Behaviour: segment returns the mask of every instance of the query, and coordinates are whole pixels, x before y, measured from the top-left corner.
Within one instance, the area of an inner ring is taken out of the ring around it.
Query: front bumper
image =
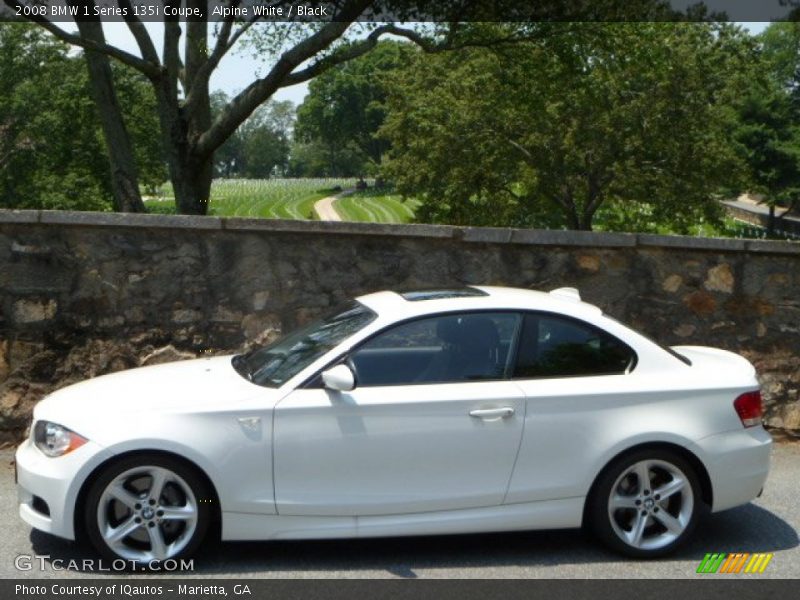
[[[63,456],[55,458],[48,457],[36,448],[29,437],[18,447],[15,457],[20,518],[36,529],[71,540],[75,539],[74,522],[74,511],[78,493],[89,474],[112,454],[98,445],[90,441],[79,448]]]
[[[745,504],[758,497],[763,489],[769,472],[772,438],[763,427],[757,426],[706,437],[697,442],[702,451],[711,482],[713,493],[713,501],[712,512],[717,512]]]

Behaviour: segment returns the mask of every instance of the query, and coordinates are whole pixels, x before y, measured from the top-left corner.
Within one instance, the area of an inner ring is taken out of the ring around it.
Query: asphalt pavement
[[[667,578],[726,577],[722,575],[697,575],[696,569],[707,552],[767,552],[775,555],[762,575],[732,575],[728,577],[763,578],[800,578],[800,501],[800,442],[776,444],[773,454],[772,470],[762,497],[747,505],[708,517],[699,527],[692,542],[668,559],[633,562],[605,550],[589,537],[578,530],[360,540],[224,543],[207,544],[195,558],[193,573],[177,573],[179,577],[246,578]],[[13,451],[0,449],[0,578],[95,578],[121,575],[82,569],[83,560],[97,559],[91,551],[31,529],[17,516],[16,493],[13,480]],[[18,570],[15,565],[30,566],[29,570]]]

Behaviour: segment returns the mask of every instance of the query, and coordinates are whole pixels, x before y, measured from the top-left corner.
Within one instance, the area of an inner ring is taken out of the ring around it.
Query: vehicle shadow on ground
[[[344,540],[304,541],[239,542],[206,544],[194,560],[194,575],[262,572],[267,576],[272,573],[306,571],[347,571],[357,576],[359,571],[382,571],[397,577],[414,578],[419,570],[434,569],[504,567],[537,567],[569,564],[618,563],[626,559],[603,548],[589,536],[579,530],[559,530],[509,533]],[[700,561],[707,552],[773,552],[794,548],[800,544],[797,531],[788,523],[773,513],[753,504],[706,517],[691,542],[668,559]],[[62,566],[74,561],[80,571],[83,559],[97,559],[91,550],[34,530],[29,538],[37,555],[49,555],[51,561],[60,560]],[[170,576],[161,571],[158,576]],[[183,577],[187,573],[174,573]]]

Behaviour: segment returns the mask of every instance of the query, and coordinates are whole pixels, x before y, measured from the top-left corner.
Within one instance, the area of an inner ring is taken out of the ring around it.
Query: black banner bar
[[[698,21],[702,20],[755,21],[770,21],[795,18],[800,10],[800,0],[706,0],[702,3],[691,0],[356,0],[299,1],[264,0],[0,0],[0,20],[47,20],[53,22],[95,21],[118,22],[133,19],[145,22],[158,22],[171,19],[198,21],[219,21],[231,18],[238,22],[248,21],[309,23],[339,21],[382,22],[463,22],[632,21]]]
[[[130,579],[8,580],[0,581],[0,597],[9,600],[84,600],[92,598],[107,600],[152,599],[175,600],[191,598],[225,598],[291,600],[343,600],[388,598],[395,600],[545,600],[553,598],[568,598],[572,600],[594,600],[626,598],[646,598],[650,600],[673,600],[677,598],[690,598],[694,600],[720,600],[725,599],[748,600],[796,597],[798,581],[751,578],[712,579],[704,577],[694,580],[374,580],[347,580],[181,579],[150,578]]]

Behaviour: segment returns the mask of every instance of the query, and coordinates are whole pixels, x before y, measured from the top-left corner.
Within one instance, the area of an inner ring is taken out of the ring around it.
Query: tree
[[[232,178],[239,176],[240,167],[244,160],[244,145],[241,133],[241,127],[235,131],[215,153],[214,174],[215,177]],[[210,99],[212,119],[221,114],[225,107],[231,100],[224,91],[218,90],[211,94]]]
[[[104,137],[90,90],[89,76],[82,56],[70,54],[70,47],[54,39],[39,28],[25,23],[0,26],[0,196],[4,205],[25,208],[61,208],[105,210],[111,208],[110,167],[102,141]],[[113,79],[124,107],[122,117],[133,126],[129,130],[139,161],[141,182],[158,185],[166,179],[159,138],[151,134],[157,125],[152,108],[154,101],[151,86],[139,73],[121,64],[112,66]]]
[[[800,126],[793,118],[790,96],[783,91],[766,84],[766,89],[751,89],[742,104],[739,115],[740,121],[735,133],[736,140],[742,145],[744,157],[750,169],[750,191],[764,194],[769,208],[768,233],[773,235],[775,228],[775,208],[777,203],[793,203],[800,195]]]
[[[215,154],[215,171],[219,176],[226,177],[268,178],[277,174],[282,175],[288,171],[291,135],[294,119],[295,105],[289,101],[281,102],[270,100],[255,111],[220,148]],[[224,92],[219,91],[212,94],[212,114],[218,114],[230,100]]]
[[[88,46],[84,50],[85,63],[88,69],[90,89],[103,132],[110,169],[110,181],[113,194],[115,210],[123,212],[146,212],[140,193],[138,174],[132,145],[119,102],[110,60],[107,55]],[[99,17],[91,17],[86,20],[78,20],[77,25],[81,36],[96,45],[105,44],[103,29]]]
[[[198,11],[204,17],[182,22],[175,12],[164,16],[164,34],[161,54],[143,23],[134,12],[131,0],[118,0],[117,5],[129,11],[124,20],[138,46],[138,55],[107,43],[94,23],[74,34],[41,17],[30,18],[63,41],[109,57],[136,69],[150,80],[155,92],[161,137],[179,213],[201,214],[207,213],[215,153],[255,110],[282,88],[311,80],[328,70],[371,51],[383,35],[405,37],[429,52],[474,44],[490,45],[511,40],[467,39],[459,21],[496,20],[499,15],[512,13],[515,18],[531,22],[526,34],[536,34],[538,19],[579,20],[603,19],[612,9],[615,18],[635,17],[646,18],[673,14],[661,0],[638,0],[620,4],[619,0],[599,0],[565,8],[558,0],[544,0],[534,3],[520,3],[509,0],[463,4],[425,0],[335,0],[326,4],[333,13],[328,21],[303,24],[289,22],[266,24],[254,41],[256,51],[276,58],[264,76],[256,79],[233,98],[216,117],[212,118],[209,80],[225,55],[252,29],[257,18],[241,21],[231,10],[210,37],[206,0],[184,0],[182,8]],[[362,36],[348,44],[341,43],[352,30],[351,25],[367,12],[380,16],[386,10],[401,23],[428,19],[439,23],[423,32],[391,23],[364,25]],[[94,93],[104,120],[111,113],[119,114],[119,107],[109,94]],[[92,14],[96,6],[96,0],[66,0],[67,4]],[[131,153],[117,157],[126,173],[136,173]],[[108,76],[92,69],[93,88],[108,86]],[[222,8],[239,9],[242,0],[226,0]],[[13,11],[27,0],[3,0]],[[287,3],[279,2],[275,5],[285,9]]]
[[[345,47],[336,44],[357,18],[375,3],[371,0],[343,0],[333,3],[337,20],[298,27],[294,24],[274,23],[266,26],[260,49],[278,56],[266,75],[255,80],[231,100],[217,116],[212,119],[209,83],[212,74],[222,59],[251,28],[255,20],[237,21],[233,14],[222,21],[210,41],[205,0],[186,0],[185,8],[200,10],[205,18],[184,22],[185,36],[178,15],[165,15],[163,47],[160,55],[145,25],[135,14],[130,0],[119,0],[118,5],[129,10],[125,21],[138,46],[138,55],[107,43],[103,38],[99,20],[82,23],[77,33],[71,33],[43,18],[31,17],[35,22],[63,41],[83,48],[91,53],[115,59],[141,72],[151,83],[155,92],[161,137],[179,213],[206,214],[208,207],[215,152],[255,110],[281,88],[308,81],[328,69],[366,53],[376,45],[380,37],[389,33],[406,37],[427,45],[426,40],[416,32],[390,24],[376,26],[363,38]],[[117,124],[121,121],[119,104],[115,102],[106,69],[90,65],[94,98],[104,122]],[[137,172],[132,154],[119,153],[114,165],[131,177]],[[107,146],[112,150],[125,135],[124,130],[106,125]],[[68,5],[93,13],[96,5],[95,0],[67,0]],[[20,0],[3,0],[13,9],[22,5]],[[226,8],[238,8],[240,0],[227,0]],[[185,42],[181,53],[181,37]]]
[[[762,32],[759,37],[762,48],[762,57],[768,73],[779,87],[796,97],[800,92],[800,23],[792,21],[773,23]]]
[[[343,147],[328,145],[318,140],[304,142],[296,139],[291,143],[289,162],[287,174],[293,177],[355,177],[363,174],[364,157],[356,148],[351,145]]]
[[[363,175],[365,169],[376,171],[388,146],[388,141],[376,135],[385,120],[386,75],[406,65],[414,53],[411,44],[385,40],[379,43],[373,51],[364,56],[334,68],[314,79],[309,85],[309,92],[304,101],[298,108],[295,133],[298,139],[306,143],[318,143],[326,149],[330,162],[328,169],[332,175]],[[349,156],[354,149],[359,155],[361,165],[353,169],[342,169],[342,156]]]
[[[293,103],[289,101],[271,101],[258,108],[241,128],[244,142],[244,162],[241,173],[244,177],[253,178],[268,178],[277,174],[282,175],[287,171],[289,158],[291,132],[293,125],[295,108]]]
[[[119,99],[123,120],[130,139],[137,169],[139,183],[150,195],[154,195],[161,186],[168,178],[165,156],[161,138],[157,135],[158,127],[156,108],[156,99],[149,81],[135,70],[123,64],[111,63],[114,83]]]
[[[66,45],[57,42],[36,28],[29,26],[0,28],[0,197],[3,206],[14,208],[47,208],[106,209],[110,190],[107,184],[107,165],[98,136],[93,104],[88,95],[87,79],[82,61],[68,57]]]
[[[564,34],[538,42],[490,50],[476,49],[417,62],[397,80],[383,134],[392,144],[387,171],[403,193],[424,199],[419,215],[426,220],[458,223],[542,225],[542,216],[557,211],[557,225],[589,231],[602,203],[641,203],[650,207],[655,218],[685,230],[700,214],[715,215],[714,192],[741,170],[729,139],[735,85],[748,75],[751,52],[747,37],[733,27],[701,24],[618,23],[570,25]]]
[[[769,210],[768,231],[771,235],[775,229],[775,208],[777,203],[785,203],[793,207],[800,197],[800,116],[800,30],[795,23],[776,23],[767,28],[759,37],[762,45],[761,63],[763,67],[759,72],[759,76],[752,78],[744,94],[739,110],[735,139],[739,142],[741,152],[749,168],[748,190],[764,194]]]

